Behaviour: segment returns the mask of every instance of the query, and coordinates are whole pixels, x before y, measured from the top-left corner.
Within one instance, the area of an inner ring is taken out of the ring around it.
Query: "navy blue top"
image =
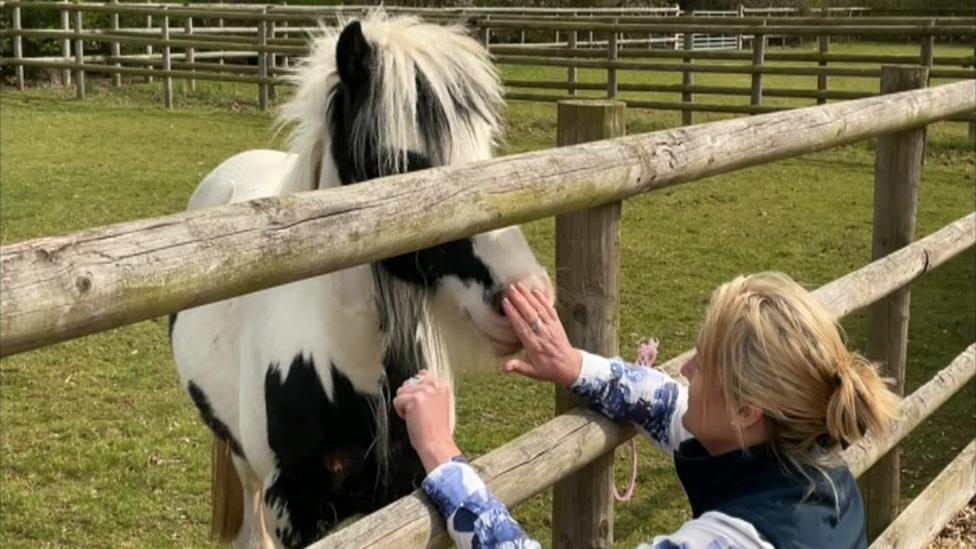
[[[739,450],[711,457],[699,441],[691,439],[682,443],[674,455],[677,472],[690,501],[694,518],[710,511],[718,511],[751,523],[765,539],[778,548],[808,548],[861,549],[867,547],[863,506],[856,481],[847,466],[829,468],[824,471],[833,482],[836,494],[822,473],[811,469],[806,477],[793,467],[785,465],[776,457],[768,444],[754,446],[745,451]]]

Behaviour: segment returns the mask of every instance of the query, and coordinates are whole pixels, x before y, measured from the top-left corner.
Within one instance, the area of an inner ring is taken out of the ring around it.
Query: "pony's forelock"
[[[467,34],[461,26],[444,26],[424,22],[413,16],[390,17],[380,7],[359,18],[363,33],[375,53],[367,100],[352,126],[350,147],[357,155],[368,149],[377,151],[382,173],[398,173],[406,168],[407,152],[422,145],[433,166],[488,158],[501,135],[500,107],[502,103],[502,91],[499,77],[487,51]],[[302,180],[300,187],[315,188],[321,182],[309,180],[316,176],[316,165],[329,150],[331,141],[328,119],[332,95],[340,80],[336,65],[336,47],[341,30],[349,21],[340,19],[337,27],[320,26],[317,36],[312,37],[310,54],[298,64],[288,78],[297,88],[294,97],[281,107],[276,124],[279,129],[291,127],[288,143],[290,151],[301,156],[294,175]]]

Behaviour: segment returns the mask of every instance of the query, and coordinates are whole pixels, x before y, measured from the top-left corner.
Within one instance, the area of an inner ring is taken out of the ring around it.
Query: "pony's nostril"
[[[502,302],[505,296],[505,289],[495,289],[490,292],[487,301],[494,312],[500,316],[506,316],[502,307]]]

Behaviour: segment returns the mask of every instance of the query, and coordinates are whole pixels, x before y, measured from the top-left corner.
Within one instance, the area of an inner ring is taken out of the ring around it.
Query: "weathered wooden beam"
[[[913,24],[891,25],[855,25],[815,26],[770,24],[766,27],[760,24],[738,25],[730,25],[726,24],[715,30],[725,34],[739,34],[752,35],[765,32],[769,35],[808,36],[853,34],[867,36],[976,36],[976,27],[965,25],[947,25],[931,28],[926,25]],[[597,32],[652,33],[665,33],[704,32],[702,24],[619,23],[615,25],[611,23],[593,23],[585,20],[535,21],[524,21],[492,19],[491,26],[496,29],[569,30],[592,30]]]
[[[70,19],[70,15],[68,9],[60,9],[61,31],[64,34],[71,32]],[[71,57],[71,41],[67,36],[62,39],[62,56],[67,63]],[[72,72],[65,68],[62,72],[62,86],[71,86]],[[69,0],[65,0],[59,4],[64,7],[69,4]]]
[[[74,41],[74,49],[76,65],[74,76],[76,87],[76,99],[81,100],[85,99],[86,86],[85,73],[83,65],[84,53],[84,42],[79,38]],[[83,29],[82,12],[74,12],[74,28],[75,34],[81,34]]]
[[[851,54],[829,53],[821,49],[819,53],[766,52],[765,59],[769,61],[798,61],[828,63],[917,64],[920,56],[906,55]],[[752,59],[752,53],[743,51],[705,50],[690,51],[657,49],[625,49],[619,52],[619,58],[641,58],[739,60],[747,61]],[[567,48],[537,46],[500,45],[493,47],[492,52],[498,55],[527,56],[545,57],[549,56],[564,57],[604,58],[602,50],[586,48],[571,47]],[[955,55],[953,56],[936,56],[932,58],[933,65],[943,65],[961,67],[973,64],[973,55]]]
[[[115,58],[121,57],[121,44],[117,41],[112,41],[110,44],[110,55]],[[110,17],[110,24],[113,32],[117,32],[120,26],[120,19],[118,13],[113,13]],[[121,73],[113,73],[112,77],[113,87],[121,87]],[[112,4],[118,4],[118,0],[112,0]],[[188,60],[192,61],[192,56],[190,56]],[[118,62],[115,66],[119,66]]]
[[[695,85],[691,79],[694,70],[688,72],[688,81],[692,81],[690,85],[672,84],[618,83],[618,90],[625,91],[676,92],[682,93],[682,102],[674,104],[692,103],[694,93],[721,95],[750,96],[752,88],[725,86]],[[786,88],[771,88],[763,87],[763,96],[776,97],[840,99],[847,100],[877,96],[877,94],[869,92],[830,90],[821,91]],[[506,87],[513,88],[546,89],[573,89],[602,90],[606,88],[606,83],[601,81],[568,83],[563,81],[545,80],[525,80],[507,79],[502,82]],[[683,82],[686,80],[683,72]]]
[[[881,68],[788,67],[764,64],[760,65],[745,65],[699,64],[693,66],[693,72],[700,73],[727,74],[750,74],[805,76],[839,76],[861,78],[880,78]],[[654,63],[622,60],[610,61],[603,59],[498,55],[494,60],[499,64],[564,67],[573,66],[584,68],[602,69],[615,68],[619,70],[673,72],[680,72],[685,69],[680,63]],[[929,73],[932,78],[976,78],[976,71],[969,69],[935,69]]]
[[[818,66],[822,68],[827,68],[827,63],[826,56],[828,55],[830,43],[830,36],[824,35],[818,36],[819,53],[822,59],[818,61]],[[817,92],[826,92],[828,87],[828,75],[818,75],[817,80]],[[822,96],[818,96],[816,104],[821,105],[826,103],[826,97]]]
[[[976,243],[976,214],[972,213],[945,226],[939,230],[864,267],[818,289],[814,294],[823,305],[837,317],[842,317],[877,301],[922,275],[933,270]]]
[[[914,239],[918,191],[921,178],[922,157],[925,135],[924,127],[880,136],[876,145],[872,259],[879,259],[907,245]],[[906,371],[910,306],[910,288],[905,286],[873,305],[868,313],[866,357],[880,364],[881,375],[894,380],[893,391],[902,396]],[[868,540],[874,540],[897,515],[900,498],[900,470],[898,449],[896,448],[861,479],[862,494],[864,498]],[[926,87],[927,68],[887,66],[882,69],[881,94],[901,92]]]
[[[268,22],[262,21],[258,23],[257,45],[257,49],[266,48],[268,35]],[[261,82],[258,86],[258,107],[260,111],[265,111],[267,108],[269,94],[268,93],[268,85]],[[260,53],[258,56],[258,76],[261,78],[267,78],[268,74],[268,53]]]
[[[176,78],[197,78],[206,77],[207,80],[249,83],[256,83],[265,82],[279,84],[286,84],[287,80],[283,78],[270,78],[263,79],[255,74],[251,75],[245,74],[231,74],[186,70],[175,70],[165,71],[134,67],[86,63],[81,65],[85,71],[90,72],[113,74],[117,73],[135,76],[170,76]],[[64,68],[77,69],[78,63],[70,63],[25,59],[22,63],[26,66],[53,68]],[[163,62],[160,60],[141,63],[150,66],[162,66]],[[224,71],[233,71],[237,73],[237,69],[225,65]],[[190,67],[188,63],[173,63],[174,66]],[[254,70],[243,69],[241,70],[250,72]]]
[[[17,35],[13,37],[13,56],[15,60],[19,60],[23,58],[23,45],[21,36]],[[16,81],[17,89],[24,92],[25,86],[24,69],[23,65],[17,65],[15,69]],[[21,30],[21,7],[13,7],[11,16],[13,29],[15,31]]]
[[[97,42],[117,42],[121,44],[146,45],[146,55],[153,54],[152,46],[168,46],[174,48],[189,48],[242,50],[258,53],[270,52],[283,54],[304,55],[308,53],[308,48],[304,46],[270,45],[261,45],[247,42],[240,38],[231,36],[227,37],[222,36],[217,39],[196,35],[183,35],[193,37],[181,39],[175,38],[168,39],[148,34],[134,34],[94,32],[68,32],[40,29],[25,29],[8,34],[34,38],[67,38]]]
[[[681,90],[682,88],[681,101],[682,104],[689,104],[693,103],[693,96],[690,90],[694,85],[694,74],[691,66],[694,59],[689,55],[693,53],[693,33],[683,33],[683,52],[690,57],[684,57],[682,61],[683,66]],[[693,110],[686,108],[681,110],[682,120],[682,125],[689,126],[693,124]]]
[[[756,107],[760,106],[762,101],[762,79],[763,73],[759,72],[764,68],[765,62],[765,52],[767,41],[767,35],[764,33],[758,33],[753,36],[752,46],[753,50],[752,66],[758,71],[752,73],[751,80],[751,84],[750,105]]]
[[[976,440],[974,440],[925,488],[871,546],[875,549],[895,549],[925,547],[935,538],[946,524],[976,493]]]
[[[163,98],[165,109],[173,109],[173,80],[171,76],[167,75],[162,78],[163,90]],[[171,64],[171,48],[168,44],[163,46],[162,55],[163,64],[162,68],[164,73],[168,72],[172,69]],[[170,16],[164,15],[162,19],[161,33],[164,42],[168,42],[170,38]]]
[[[606,356],[616,355],[619,318],[620,201],[592,208],[557,216],[555,221],[557,308],[570,341],[577,347]],[[611,494],[613,478],[613,453],[607,452],[584,467],[578,472],[561,480],[553,487],[552,524],[552,546],[557,549],[609,548],[613,546],[613,500]],[[626,130],[626,105],[618,101],[564,100],[557,105],[557,146],[561,147],[623,136]],[[569,390],[557,387],[555,391],[556,414],[586,404]]]
[[[976,82],[968,81],[928,89],[620,138],[395,176],[364,185],[274,197],[80,231],[69,235],[36,239],[0,247],[0,353],[6,355],[222,299],[403,253],[491,229],[624,199],[640,193],[925,124],[976,108]]]

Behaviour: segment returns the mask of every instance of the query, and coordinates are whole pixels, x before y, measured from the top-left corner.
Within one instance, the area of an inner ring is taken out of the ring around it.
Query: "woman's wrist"
[[[579,349],[573,348],[574,357],[571,361],[571,367],[567,369],[563,373],[562,379],[555,381],[561,386],[567,388],[571,387],[578,379],[582,370],[583,354]]]
[[[450,440],[427,444],[417,450],[418,455],[426,472],[428,474],[442,464],[461,454],[453,439],[448,439]]]

